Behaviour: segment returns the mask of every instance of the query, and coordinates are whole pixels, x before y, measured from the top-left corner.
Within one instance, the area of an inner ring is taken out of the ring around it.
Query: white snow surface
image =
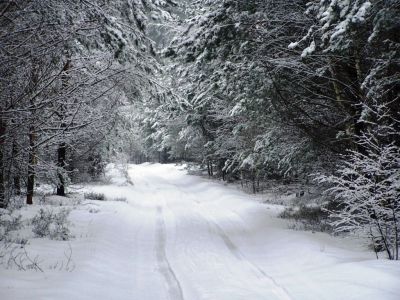
[[[84,188],[104,194],[110,198],[126,197],[128,202],[106,201],[85,201],[71,212],[70,219],[74,225],[71,229],[76,238],[64,242],[41,239],[31,239],[26,251],[38,255],[44,273],[39,272],[0,268],[0,300],[39,299],[76,300],[83,299],[186,300],[209,299],[217,300],[334,299],[400,299],[400,263],[376,258],[357,240],[334,237],[325,234],[290,230],[286,221],[276,217],[283,207],[263,203],[262,196],[247,195],[234,186],[228,186],[200,177],[187,175],[181,166],[153,164],[129,165],[128,173],[134,185],[122,184],[117,171],[109,170],[115,178],[107,185],[92,185]],[[71,247],[74,267],[72,271],[50,269],[55,262],[65,260],[64,252]],[[37,210],[37,205],[24,210]]]

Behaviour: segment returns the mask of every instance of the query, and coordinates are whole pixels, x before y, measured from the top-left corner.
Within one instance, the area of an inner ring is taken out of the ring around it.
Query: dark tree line
[[[226,0],[222,1],[192,1],[187,4],[183,20],[174,25],[175,31],[171,33],[172,41],[164,51],[169,77],[163,78],[172,88],[172,92],[144,105],[141,128],[149,143],[148,149],[168,150],[171,158],[186,157],[209,165],[218,176],[237,176],[242,173],[257,177],[271,176],[297,178],[334,165],[339,155],[350,149],[365,151],[357,139],[377,122],[385,122],[373,113],[379,105],[385,105],[393,126],[398,130],[399,94],[399,44],[398,29],[399,1],[287,1],[283,0],[255,1]]]
[[[164,14],[163,9],[169,4],[156,1],[121,1],[89,0],[29,1],[9,0],[0,2],[0,206],[4,208],[14,195],[27,194],[27,204],[31,203],[37,176],[55,185],[58,195],[65,195],[66,187],[76,171],[86,171],[95,176],[101,169],[101,157],[112,151],[113,141],[109,134],[118,125],[121,107],[146,96],[152,89],[152,74],[157,67],[153,45],[145,32],[150,13],[154,20]]]
[[[322,0],[224,0],[220,1],[189,1],[183,20],[175,25],[176,31],[169,46],[164,51],[170,77],[165,79],[175,92],[155,103],[146,104],[147,112],[140,119],[142,133],[146,136],[149,150],[168,151],[170,158],[193,160],[207,167],[209,175],[227,180],[246,179],[253,182],[253,190],[257,191],[257,181],[271,178],[307,182],[314,173],[327,174],[318,181],[333,187],[332,192],[341,204],[340,210],[332,214],[340,219],[334,224],[343,230],[360,229],[367,231],[373,241],[387,250],[389,258],[398,258],[398,237],[400,153],[400,98],[400,1],[396,0]],[[354,210],[361,203],[365,204],[364,209]],[[349,172],[349,163],[354,165],[354,170]],[[342,220],[352,220],[352,226]]]

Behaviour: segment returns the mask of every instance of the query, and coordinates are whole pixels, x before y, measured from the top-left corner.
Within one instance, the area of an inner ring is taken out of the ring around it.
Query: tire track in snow
[[[286,300],[291,300],[293,299],[290,295],[288,291],[276,281],[273,277],[269,275],[262,269],[247,259],[243,253],[239,249],[228,236],[218,224],[211,220],[211,223],[215,229],[217,234],[219,235],[224,242],[226,246],[229,250],[237,259],[246,263],[253,269],[255,273],[259,278],[263,278],[267,280],[274,286],[274,292],[279,299]]]
[[[287,289],[278,283],[272,276],[267,274],[264,270],[250,261],[246,257],[229,237],[225,232],[216,222],[205,216],[201,212],[196,211],[197,214],[208,223],[211,228],[214,228],[214,232],[221,238],[228,249],[232,254],[236,258],[241,261],[247,264],[253,271],[258,278],[267,280],[274,288],[274,292],[278,299],[285,300],[291,300],[293,299]],[[180,192],[184,194],[189,196],[190,194],[183,189],[177,185],[174,185]],[[194,198],[193,200],[198,206],[201,202]],[[241,219],[240,215],[235,212],[236,215]]]
[[[157,210],[156,238],[156,248],[155,248],[158,266],[160,272],[164,278],[168,287],[169,298],[172,300],[184,300],[182,289],[180,283],[171,267],[166,254],[166,230],[162,207],[158,205]]]

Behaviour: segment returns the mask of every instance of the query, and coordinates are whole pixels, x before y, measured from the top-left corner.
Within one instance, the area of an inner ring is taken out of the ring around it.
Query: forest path
[[[132,241],[139,253],[147,253],[146,263],[142,264],[140,255],[134,257],[135,265],[144,268],[136,271],[140,284],[136,284],[132,287],[133,299],[146,299],[195,300],[199,299],[230,300],[251,300],[266,299],[270,300],[313,299],[375,299],[371,296],[382,293],[381,283],[389,279],[384,276],[373,280],[368,276],[374,267],[375,261],[371,253],[359,250],[355,252],[356,244],[348,240],[333,238],[325,234],[289,230],[287,222],[276,217],[283,207],[263,203],[262,197],[245,194],[234,186],[228,186],[201,177],[187,175],[183,168],[171,165],[145,164],[129,166],[128,174],[135,186],[121,187],[125,192],[131,212],[141,230],[141,235],[154,237],[150,244],[140,244],[141,238],[137,235]],[[397,299],[400,292],[393,281],[385,299]],[[157,282],[157,296],[144,295],[151,282]],[[153,277],[146,277],[150,269],[154,270]],[[101,192],[108,193],[107,187],[100,187]]]
[[[38,253],[44,273],[32,271],[0,270],[0,299],[9,300],[31,299],[36,300],[90,300],[292,300],[307,300],[376,299],[383,300],[400,299],[400,263],[374,259],[374,255],[351,239],[335,238],[326,234],[289,230],[287,221],[277,217],[284,207],[264,203],[266,196],[248,195],[233,185],[228,185],[197,176],[189,176],[182,167],[171,165],[143,164],[129,166],[127,173],[132,186],[117,166],[109,165],[107,173],[110,183],[86,186],[85,189],[105,194],[108,199],[125,197],[128,201],[86,201],[71,212],[72,230],[76,238],[64,243],[41,239],[33,239],[27,246],[29,253]],[[69,243],[75,268],[72,272],[50,270],[47,266],[49,260],[62,260]]]
[[[225,197],[226,187],[195,177],[186,175],[172,166],[147,165],[143,167],[139,166],[132,167],[129,173],[135,185],[135,190],[140,190],[142,201],[146,201],[157,212],[155,249],[158,265],[158,270],[164,278],[167,289],[167,295],[171,300],[196,299],[269,299],[288,300],[292,299],[286,290],[279,285],[275,280],[259,267],[249,261],[229,235],[242,234],[249,234],[245,230],[246,226],[241,218],[227,207],[215,208],[213,199]],[[150,211],[148,219],[154,215]],[[213,217],[213,213],[223,214]],[[230,232],[224,231],[225,226]],[[212,195],[215,191],[219,195]],[[229,222],[225,224],[227,217]]]

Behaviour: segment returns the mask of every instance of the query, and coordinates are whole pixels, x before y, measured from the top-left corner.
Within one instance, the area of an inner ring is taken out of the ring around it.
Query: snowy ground
[[[109,184],[85,187],[96,192],[104,193],[109,198],[126,198],[128,202],[108,201],[84,201],[71,212],[70,219],[74,225],[71,229],[76,238],[69,241],[53,241],[46,239],[31,239],[27,249],[32,256],[38,255],[43,272],[0,268],[0,300],[34,299],[55,299],[60,300],[77,299],[193,300],[202,299],[225,300],[322,299],[400,299],[400,263],[374,259],[374,254],[349,239],[334,238],[324,234],[289,230],[286,221],[276,218],[282,207],[263,204],[261,198],[247,195],[235,188],[198,177],[188,175],[178,167],[170,165],[145,164],[129,167],[128,173],[134,185],[121,178],[115,169],[110,171],[111,179]],[[24,215],[33,214],[39,207],[23,208]]]

